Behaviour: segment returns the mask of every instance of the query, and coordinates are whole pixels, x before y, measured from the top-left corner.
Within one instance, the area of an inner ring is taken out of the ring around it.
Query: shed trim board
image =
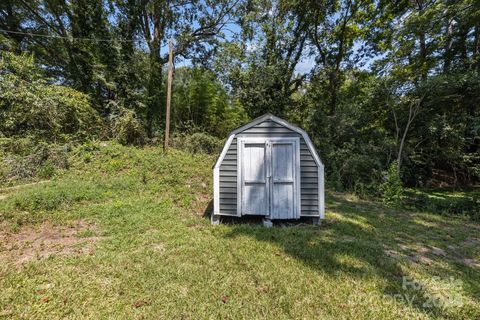
[[[222,151],[213,168],[214,174],[214,215],[225,215],[241,216],[241,211],[238,206],[238,201],[241,201],[241,197],[237,196],[237,210],[233,213],[222,213],[220,207],[220,168],[235,138],[237,138],[237,144],[242,140],[247,139],[275,140],[278,139],[296,139],[293,137],[262,137],[256,138],[237,137],[239,133],[256,126],[266,121],[271,121],[283,126],[300,135],[305,143],[318,169],[317,173],[318,199],[318,214],[300,212],[301,216],[307,216],[324,218],[325,203],[324,198],[324,166],[319,157],[309,137],[305,131],[289,123],[284,120],[270,114],[266,114],[235,130],[230,134],[222,150]],[[241,149],[236,145],[237,149],[236,157],[238,171],[241,153]],[[240,179],[237,172],[237,195],[240,189],[239,187]],[[296,160],[296,166],[300,166],[300,154]],[[297,190],[299,194],[302,185],[300,180]],[[297,148],[304,143],[296,142]],[[300,199],[296,204],[300,204]]]

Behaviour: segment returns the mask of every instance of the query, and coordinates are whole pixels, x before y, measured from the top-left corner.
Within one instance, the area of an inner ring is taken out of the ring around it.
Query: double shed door
[[[239,215],[264,215],[274,219],[296,219],[300,217],[300,147],[299,138],[238,138],[239,159],[237,188],[239,193],[237,206]]]

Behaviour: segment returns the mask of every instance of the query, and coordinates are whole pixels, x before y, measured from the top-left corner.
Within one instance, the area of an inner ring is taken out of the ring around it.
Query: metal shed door
[[[240,177],[238,186],[240,193],[238,206],[241,214],[252,214],[269,216],[273,219],[288,219],[299,218],[300,214],[299,165],[299,141],[295,139],[246,139],[239,140]]]
[[[296,169],[297,164],[296,157],[296,145],[295,141],[277,141],[272,141],[270,145],[271,151],[271,219],[292,219],[297,218],[297,193],[298,189],[296,181],[297,174]]]
[[[260,142],[251,142],[241,140],[241,213],[246,214],[269,215],[269,182],[267,176],[268,165],[267,158],[267,146],[266,141]]]

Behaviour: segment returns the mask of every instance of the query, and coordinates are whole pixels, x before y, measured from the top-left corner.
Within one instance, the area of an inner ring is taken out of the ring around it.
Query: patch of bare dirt
[[[55,225],[50,222],[45,222],[37,226],[27,226],[22,228],[16,233],[0,231],[0,261],[5,261],[10,262],[19,267],[28,262],[47,258],[54,255],[76,255],[93,254],[94,250],[94,243],[101,239],[97,234],[97,229],[95,225],[86,222],[82,220],[78,220],[67,226],[61,225]]]
[[[469,246],[475,246],[480,245],[480,239],[478,238],[469,238],[463,242],[464,245]]]
[[[455,250],[459,247],[453,244],[446,247],[451,251],[447,252],[446,250],[433,246],[416,245],[410,246],[402,244],[399,244],[400,252],[389,248],[385,246],[384,254],[389,257],[397,259],[406,259],[412,262],[420,264],[430,265],[434,262],[431,257],[438,259],[442,259],[450,261],[454,261],[462,263],[470,267],[475,267],[480,268],[480,261],[462,256],[456,253]],[[475,239],[469,239],[470,243],[475,243]]]
[[[421,255],[417,255],[415,256],[409,256],[408,259],[413,262],[416,263],[427,265],[429,266],[433,264],[433,260],[425,256]]]
[[[447,257],[447,253],[443,249],[433,246],[431,246],[431,252],[435,255],[443,257]]]
[[[153,249],[159,253],[165,253],[166,249],[165,245],[162,243],[158,243],[154,245],[153,244]]]
[[[202,192],[196,196],[193,206],[194,211],[197,216],[203,216],[207,214],[207,211],[213,211],[213,201],[210,194],[204,193]]]
[[[406,254],[403,252],[399,252],[395,250],[389,249],[385,249],[384,252],[386,256],[396,259],[405,259],[414,263],[429,265],[433,265],[433,260],[432,260],[423,254],[426,252],[423,252],[417,251],[417,253],[412,255],[413,252],[408,252],[411,254]],[[401,251],[404,251],[403,247]]]
[[[388,250],[384,250],[385,255],[389,256],[387,257],[396,258],[401,258],[403,255],[398,252],[398,251],[390,249],[386,249]]]
[[[473,267],[480,268],[480,262],[478,260],[472,259],[463,259],[463,263],[468,266],[471,267]]]

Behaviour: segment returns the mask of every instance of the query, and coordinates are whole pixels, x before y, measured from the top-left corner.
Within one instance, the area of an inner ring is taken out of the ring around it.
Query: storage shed
[[[324,217],[324,167],[310,139],[305,131],[281,119],[270,114],[266,114],[235,130],[231,133],[219,157],[214,166],[214,208],[212,216],[212,223],[218,223],[220,216],[232,216],[259,215],[264,216],[267,223],[271,220],[278,219],[298,219],[302,217],[311,217],[315,223],[319,223]]]

